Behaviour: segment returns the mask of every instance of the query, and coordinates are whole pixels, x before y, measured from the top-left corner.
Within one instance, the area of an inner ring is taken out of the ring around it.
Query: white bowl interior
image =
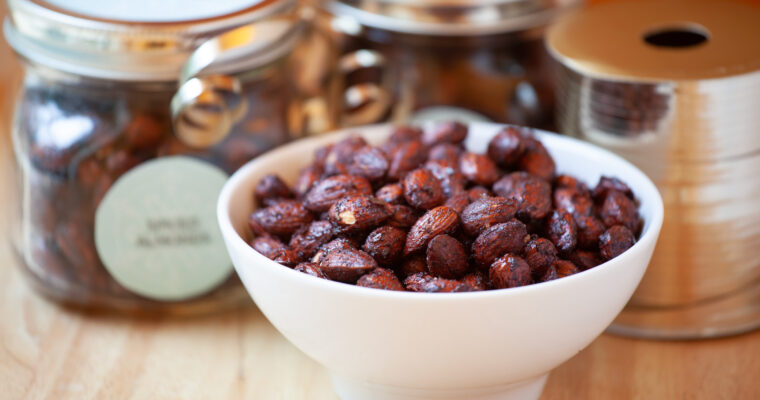
[[[614,154],[577,140],[549,133],[536,132],[553,156],[559,172],[572,174],[593,186],[602,174],[620,177],[631,186],[640,201],[640,212],[645,221],[642,234],[636,245],[618,257],[593,269],[563,279],[519,288],[469,293],[432,294],[375,290],[314,278],[281,266],[254,251],[243,239],[251,236],[246,222],[253,209],[252,197],[255,185],[262,176],[273,172],[292,183],[300,169],[312,161],[314,150],[355,131],[372,143],[381,143],[392,129],[387,125],[376,125],[296,142],[268,153],[250,162],[233,175],[223,189],[218,204],[219,223],[236,270],[259,308],[282,334],[305,353],[326,366],[337,376],[394,387],[445,390],[501,385],[539,377],[574,355],[597,337],[623,308],[638,284],[650,259],[662,223],[663,213],[662,200],[653,183],[635,167]],[[484,152],[489,140],[503,126],[495,124],[476,123],[471,125],[466,146],[473,151]]]

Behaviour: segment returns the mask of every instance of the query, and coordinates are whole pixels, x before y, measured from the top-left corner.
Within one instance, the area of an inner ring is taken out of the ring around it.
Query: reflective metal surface
[[[583,0],[336,0],[326,1],[326,6],[333,14],[350,16],[364,25],[397,32],[434,35],[482,35],[517,31],[545,25],[569,9],[580,4]]]
[[[255,22],[224,32],[201,44],[191,55],[182,67],[179,78],[179,89],[172,99],[171,108],[176,135],[187,145],[198,148],[205,148],[216,144],[225,138],[231,130],[232,126],[242,118],[248,105],[242,92],[242,84],[235,75],[209,74],[205,71],[217,64],[234,64],[236,59],[257,59],[263,64],[277,60],[291,51],[300,32],[297,15],[292,14]],[[227,65],[226,70],[236,71]]]
[[[650,267],[629,305],[611,330],[618,333],[655,338],[689,338],[719,336],[742,332],[760,326],[760,175],[760,48],[757,41],[746,39],[760,37],[760,9],[751,6],[717,1],[676,1],[667,2],[647,1],[602,5],[570,16],[548,31],[547,47],[560,64],[557,68],[557,117],[560,131],[589,141],[616,152],[644,170],[658,185],[666,206],[664,227]],[[648,43],[647,36],[669,29],[674,40],[660,45]],[[687,36],[705,35],[696,45],[678,40]],[[612,24],[625,15],[625,23]]]

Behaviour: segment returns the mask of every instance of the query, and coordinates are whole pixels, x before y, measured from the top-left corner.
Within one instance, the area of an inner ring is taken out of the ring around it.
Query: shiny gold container
[[[760,162],[760,7],[727,1],[647,1],[605,3],[567,16],[548,31],[546,40],[549,51],[557,61],[557,115],[560,131],[587,140],[618,153],[645,171],[659,186],[666,208],[663,230],[649,269],[628,307],[611,328],[612,332],[650,338],[691,338],[725,336],[760,327]]]

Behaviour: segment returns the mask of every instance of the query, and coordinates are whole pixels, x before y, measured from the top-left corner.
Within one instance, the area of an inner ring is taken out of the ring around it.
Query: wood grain
[[[327,372],[287,342],[254,306],[220,315],[191,318],[128,319],[124,317],[73,312],[62,308],[36,295],[25,281],[10,245],[9,228],[16,196],[8,130],[10,105],[20,78],[19,68],[4,42],[0,46],[0,141],[0,222],[4,228],[0,234],[0,399],[336,399]],[[554,371],[547,385],[542,399],[760,399],[760,331],[742,336],[720,340],[685,342],[649,342],[603,335],[586,349]],[[4,12],[6,2],[0,2],[0,13]]]

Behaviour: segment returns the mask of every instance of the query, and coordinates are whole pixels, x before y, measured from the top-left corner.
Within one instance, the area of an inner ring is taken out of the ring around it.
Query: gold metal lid
[[[583,0],[322,0],[325,8],[335,15],[353,18],[362,25],[397,32],[416,34],[447,36],[460,36],[481,35],[512,32],[545,26],[562,13],[580,4]]]
[[[700,80],[740,75],[760,70],[760,7],[735,1],[677,0],[666,1],[652,0],[636,0],[605,3],[569,14],[548,29],[546,40],[548,50],[565,66],[585,75],[615,80],[657,81],[672,80]]]

